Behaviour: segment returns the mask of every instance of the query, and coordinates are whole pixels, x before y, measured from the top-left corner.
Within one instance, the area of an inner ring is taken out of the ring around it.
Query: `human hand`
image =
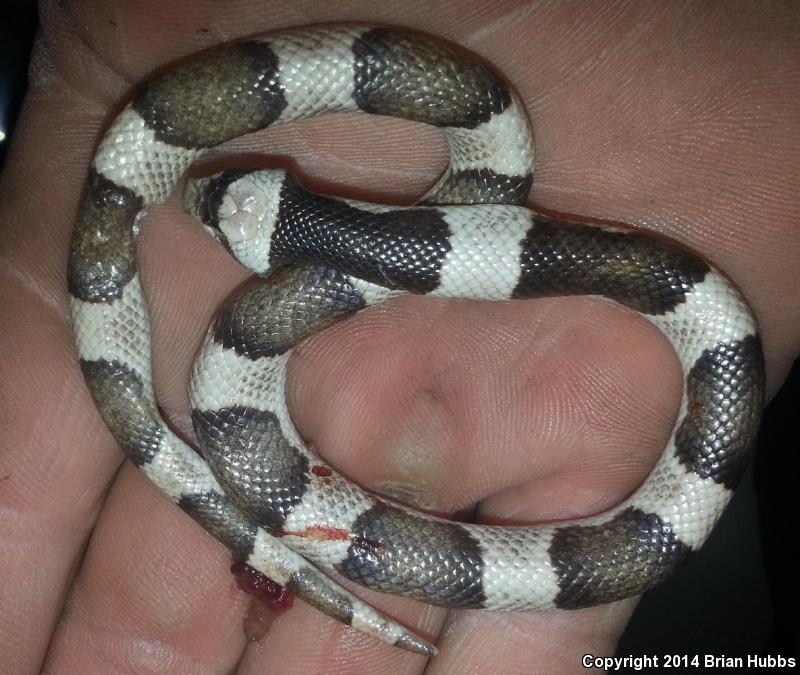
[[[776,390],[797,350],[798,204],[793,192],[798,176],[797,76],[791,71],[790,22],[776,7],[715,10],[700,5],[655,7],[450,3],[365,10],[359,3],[295,3],[265,8],[253,2],[199,3],[44,4],[31,90],[2,182],[3,300],[8,313],[3,344],[6,425],[0,469],[7,562],[0,621],[11,672],[35,671],[44,658],[48,671],[227,671],[231,670],[412,672],[426,668],[425,659],[387,647],[329,620],[301,604],[273,621],[261,642],[248,644],[240,626],[248,604],[228,576],[229,556],[127,464],[102,424],[80,378],[68,325],[64,270],[70,230],[91,153],[118,102],[153,68],[208,45],[290,25],[347,20],[405,25],[447,37],[486,57],[516,86],[529,106],[537,140],[537,164],[532,199],[540,207],[624,221],[673,236],[709,257],[739,284],[760,318],[771,391]],[[681,383],[670,350],[648,327],[615,308],[577,297],[495,305],[407,297],[345,323],[304,345],[294,366],[291,404],[300,427],[332,464],[364,485],[440,514],[471,511],[480,522],[529,521],[587,515],[616,504],[639,483],[656,458],[671,424]],[[253,152],[294,157],[308,183],[325,191],[371,199],[412,200],[432,184],[445,159],[444,145],[436,131],[390,119],[330,116],[236,140],[212,157]],[[437,641],[442,653],[427,666],[445,672],[578,670],[582,653],[610,653],[632,609],[632,601],[581,611],[513,615],[446,611],[358,589],[360,596]],[[176,198],[144,219],[139,256],[154,318],[156,387],[165,412],[177,429],[190,436],[185,391],[190,361],[213,312],[246,274],[178,210]]]

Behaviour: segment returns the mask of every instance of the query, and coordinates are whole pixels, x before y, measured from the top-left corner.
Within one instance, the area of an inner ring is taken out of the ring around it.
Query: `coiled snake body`
[[[659,582],[704,541],[730,497],[757,431],[762,402],[763,366],[754,320],[741,296],[717,269],[673,242],[622,228],[555,221],[522,207],[532,181],[532,141],[523,105],[506,83],[477,58],[430,37],[405,30],[362,26],[338,26],[287,31],[201,54],[147,84],[115,120],[97,150],[73,233],[68,273],[74,330],[84,377],[103,418],[128,456],[159,488],[238,557],[330,615],[390,643],[429,655],[433,647],[354,597],[306,560],[370,587],[446,607],[518,610],[600,604],[641,592]],[[286,365],[293,346],[308,335],[401,292],[482,299],[527,298],[575,294],[604,296],[636,311],[660,328],[676,350],[686,381],[676,425],[654,470],[633,495],[608,513],[576,522],[520,527],[477,526],[440,520],[366,493],[335,472],[305,447],[289,416],[284,395]],[[136,217],[145,206],[165,199],[190,163],[206,149],[245,132],[334,110],[359,110],[442,126],[450,147],[451,165],[420,207],[385,207],[312,194],[284,171],[228,172],[188,183],[185,205],[238,260],[263,278],[243,291],[215,320],[196,362],[190,392],[193,421],[204,459],[181,441],[161,418],[152,385],[149,320],[135,259]]]

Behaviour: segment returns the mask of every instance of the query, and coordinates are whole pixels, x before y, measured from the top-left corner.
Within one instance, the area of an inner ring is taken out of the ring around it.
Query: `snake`
[[[533,181],[533,136],[524,103],[511,85],[480,57],[441,38],[401,27],[339,24],[281,30],[201,51],[143,83],[115,118],[96,148],[74,224],[67,270],[72,324],[81,372],[101,417],[127,457],[154,485],[235,556],[329,616],[385,642],[430,657],[436,646],[347,591],[336,575],[366,587],[443,607],[517,611],[594,606],[636,595],[662,582],[704,543],[734,491],[756,438],[764,396],[763,355],[755,319],[739,289],[712,263],[679,242],[621,224],[555,218],[524,207]],[[611,300],[655,325],[672,345],[682,372],[683,390],[673,429],[652,471],[632,494],[608,511],[584,519],[528,525],[487,525],[441,519],[364,490],[327,464],[296,429],[286,403],[287,366],[295,347],[305,339],[361,311],[403,294],[499,301],[581,295]],[[254,276],[214,318],[192,369],[189,397],[198,450],[181,439],[162,418],[153,385],[149,312],[136,258],[140,216],[175,191],[190,165],[209,148],[246,133],[331,112],[345,111],[396,117],[442,128],[449,150],[449,165],[435,186],[416,205],[388,206],[313,193],[291,174],[279,169],[232,169],[185,181],[184,209]]]

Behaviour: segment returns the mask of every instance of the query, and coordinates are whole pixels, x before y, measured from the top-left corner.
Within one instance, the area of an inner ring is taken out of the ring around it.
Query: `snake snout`
[[[283,169],[252,171],[224,171],[210,177],[188,180],[184,194],[184,210],[200,220],[211,235],[227,249],[244,266],[257,273],[265,273],[269,266],[269,247],[279,216],[279,206],[281,189],[289,174]]]

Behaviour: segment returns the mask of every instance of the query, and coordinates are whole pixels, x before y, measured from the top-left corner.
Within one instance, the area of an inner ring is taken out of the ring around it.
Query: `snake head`
[[[229,251],[239,262],[252,271],[262,275],[268,271],[270,243],[278,221],[281,189],[289,174],[282,170],[259,170],[255,171],[224,171],[211,177],[188,180],[184,194],[184,210],[201,221],[206,231]]]

